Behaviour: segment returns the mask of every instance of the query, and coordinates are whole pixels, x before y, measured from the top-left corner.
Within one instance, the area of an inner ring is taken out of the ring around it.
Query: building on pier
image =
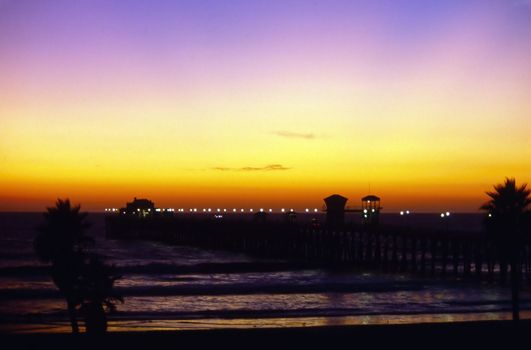
[[[345,222],[345,213],[362,213],[362,221],[364,224],[377,225],[379,222],[379,215],[382,208],[380,205],[380,198],[374,195],[367,195],[361,199],[362,203],[361,207],[349,207],[345,205],[349,199],[338,194],[334,194],[324,199],[325,205],[322,210],[326,212],[326,226],[330,228],[335,229],[343,227]]]
[[[334,194],[325,198],[324,198],[326,214],[326,223],[327,227],[334,228],[338,228],[344,226],[345,212],[345,208],[348,198],[342,196],[338,194]]]
[[[125,215],[133,216],[141,218],[151,217],[151,216],[155,215],[156,209],[154,204],[151,200],[145,199],[138,199],[135,196],[134,201],[126,203],[126,207],[120,209],[120,212]]]
[[[370,225],[377,225],[379,222],[379,215],[382,208],[380,205],[380,197],[373,195],[368,195],[362,198],[362,202],[363,222]]]

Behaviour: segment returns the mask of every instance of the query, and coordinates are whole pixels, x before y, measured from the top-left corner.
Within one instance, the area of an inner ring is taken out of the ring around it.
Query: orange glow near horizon
[[[277,2],[267,11],[254,9],[255,4],[241,5],[240,13],[224,12],[210,22],[203,8],[163,1],[140,9],[123,1],[119,19],[100,1],[78,6],[59,1],[54,5],[31,6],[9,1],[0,7],[0,83],[0,211],[40,211],[65,196],[89,211],[100,211],[106,207],[119,207],[136,196],[150,198],[159,206],[186,207],[321,207],[323,197],[337,192],[349,198],[353,206],[369,191],[380,196],[386,212],[398,210],[475,212],[486,199],[485,192],[508,177],[515,177],[518,183],[531,182],[531,70],[531,7],[518,7],[497,1],[452,5],[444,11],[427,4],[421,15],[399,2],[385,9],[351,2],[331,1],[302,10],[289,2]],[[183,11],[187,18],[176,18]],[[143,18],[145,10],[153,16]]]

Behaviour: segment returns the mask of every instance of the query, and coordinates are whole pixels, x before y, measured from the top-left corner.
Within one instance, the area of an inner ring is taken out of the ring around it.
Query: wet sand
[[[93,349],[97,348],[114,349],[148,349],[163,348],[167,349],[228,348],[248,349],[265,348],[277,348],[286,345],[297,349],[308,348],[340,349],[345,348],[371,349],[375,347],[410,348],[461,348],[466,345],[474,349],[483,348],[527,348],[531,331],[531,320],[525,320],[516,325],[511,321],[493,321],[380,325],[274,328],[244,329],[222,329],[169,331],[111,332],[103,336],[91,337],[84,334],[75,336],[62,333],[6,334],[1,335],[2,344],[9,344],[9,349],[56,349],[60,348],[77,349]]]

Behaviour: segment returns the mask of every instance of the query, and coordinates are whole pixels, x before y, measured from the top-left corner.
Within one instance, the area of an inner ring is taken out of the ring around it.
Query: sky
[[[148,197],[161,207],[321,207],[323,198],[336,192],[350,198],[349,204],[355,206],[368,192],[380,195],[385,212],[401,210],[475,212],[487,198],[484,192],[507,177],[515,177],[518,183],[531,182],[531,0],[370,1],[298,0],[231,1],[199,0],[89,0],[0,0],[0,211],[39,211],[66,196],[90,212],[120,206],[134,197]]]

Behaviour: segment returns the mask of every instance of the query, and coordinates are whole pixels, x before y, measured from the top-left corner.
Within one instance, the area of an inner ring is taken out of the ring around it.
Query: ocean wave
[[[362,293],[366,292],[377,293],[403,291],[418,291],[424,288],[423,283],[409,282],[381,283],[363,283],[359,284],[345,283],[290,284],[277,284],[273,283],[263,284],[255,283],[203,285],[148,286],[124,287],[115,287],[116,292],[124,296],[174,296],[197,295],[234,295],[257,294],[294,294],[317,293]],[[56,298],[61,296],[57,290],[51,289],[0,289],[0,298],[4,300],[47,298]]]
[[[256,310],[252,309],[224,310],[176,311],[169,312],[162,310],[160,312],[126,311],[118,311],[109,315],[109,320],[147,320],[151,321],[158,320],[215,319],[242,319],[316,317],[366,316],[404,315],[471,314],[501,312],[507,312],[511,310],[510,305],[498,303],[489,303],[490,307],[487,309],[445,308],[437,310],[420,308],[409,310],[380,310],[376,311],[359,308],[309,308]],[[8,324],[34,322],[47,322],[64,320],[67,316],[66,310],[54,310],[53,312],[45,313],[31,313],[12,315],[5,315],[0,319],[0,323]],[[527,310],[531,305],[524,305],[523,310]]]
[[[131,265],[119,265],[115,266],[116,273],[121,274],[179,274],[206,273],[210,274],[215,273],[231,273],[264,272],[295,271],[301,270],[318,268],[317,265],[305,263],[271,262],[230,262],[228,263],[203,263],[192,265],[181,265],[169,263],[154,263]],[[0,276],[17,276],[40,275],[49,273],[50,269],[49,265],[23,265],[21,266],[8,266],[0,267]]]

